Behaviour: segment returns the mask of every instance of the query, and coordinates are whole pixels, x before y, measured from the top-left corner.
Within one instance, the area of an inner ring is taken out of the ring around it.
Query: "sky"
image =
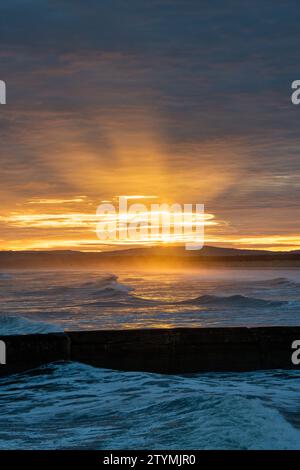
[[[102,200],[115,201],[118,195],[154,195],[162,202],[204,204],[206,212],[212,215],[214,223],[205,227],[205,244],[230,247],[281,250],[300,249],[300,184],[300,134],[299,130],[300,108],[291,103],[291,83],[300,78],[299,61],[300,39],[300,9],[298,1],[172,0],[0,0],[0,79],[7,83],[7,104],[0,106],[0,250],[63,249],[96,250],[108,249],[96,238],[97,208]]]

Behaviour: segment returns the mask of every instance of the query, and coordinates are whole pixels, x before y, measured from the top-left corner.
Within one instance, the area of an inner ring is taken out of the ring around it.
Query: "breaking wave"
[[[25,318],[21,316],[17,317],[18,316],[4,314],[0,314],[0,335],[12,335],[27,334],[46,333],[63,331],[63,329],[55,325],[49,324],[45,322],[39,321],[33,321],[29,319]]]
[[[300,449],[300,429],[292,424],[298,415],[299,371],[279,371],[248,373],[198,374],[191,376],[164,376],[159,374],[122,372],[100,369],[75,363],[46,366],[31,372],[0,379],[2,408],[2,420],[0,442],[0,449],[214,449]]]
[[[278,277],[273,279],[258,281],[253,281],[249,283],[252,284],[259,284],[259,286],[270,288],[292,287],[300,287],[300,283],[298,283],[287,278],[283,277]]]
[[[128,292],[133,290],[134,289],[130,287],[122,284],[118,282],[118,276],[112,274],[99,280],[86,282],[78,286],[80,288],[95,290],[101,292],[109,290],[119,292]]]
[[[235,271],[224,278],[206,277],[206,273],[200,279],[180,274],[163,274],[143,273],[143,277],[135,277],[137,273],[125,271],[106,272],[100,271],[31,272],[13,271],[13,281],[2,280],[10,270],[3,270],[0,279],[0,316],[5,313],[0,320],[0,333],[9,334],[56,331],[60,327],[66,329],[82,329],[151,328],[161,326],[193,327],[197,326],[300,325],[300,283],[296,271],[273,272],[265,271],[256,276],[251,272],[248,278]]]
[[[259,307],[272,307],[281,306],[288,302],[282,301],[276,301],[260,299],[241,295],[222,296],[208,295],[202,295],[202,296],[182,302],[183,303],[214,306],[219,307]]]
[[[105,296],[115,296],[126,295],[134,289],[132,287],[122,284],[118,280],[118,276],[112,274],[108,274],[103,276],[98,279],[91,281],[76,284],[72,285],[66,285],[54,287],[51,287],[42,291],[27,292],[30,296],[32,293],[41,295],[45,294],[66,295],[78,295],[82,297],[90,297],[95,298]]]

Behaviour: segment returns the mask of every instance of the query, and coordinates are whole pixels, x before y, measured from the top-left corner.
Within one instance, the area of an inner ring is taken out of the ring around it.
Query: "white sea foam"
[[[280,275],[280,270],[252,271],[249,275],[240,270],[227,270],[220,279],[219,273],[202,273],[201,277],[188,275],[181,273],[131,273],[126,271],[115,274],[98,271],[88,272],[22,272],[14,271],[12,280],[0,282],[0,303],[2,312],[19,319],[25,318],[35,323],[42,322],[42,327],[46,324],[67,329],[83,329],[134,328],[164,326],[219,326],[300,325],[300,301],[299,276],[295,270],[289,272],[285,270]],[[22,332],[22,320],[15,320],[16,333],[29,331],[26,324]],[[14,332],[11,325],[10,332]]]
[[[300,449],[300,431],[293,423],[299,418],[298,397],[300,372],[280,371],[250,373],[204,374],[189,376],[167,376],[156,374],[122,372],[98,369],[88,366],[73,363],[62,365],[50,365],[32,373],[21,374],[0,380],[1,387],[2,421],[0,437],[0,448],[21,449],[137,449]]]
[[[234,307],[254,307],[258,308],[265,307],[274,307],[283,305],[288,302],[282,301],[275,301],[256,298],[241,295],[221,296],[208,295],[204,295],[190,300],[186,301],[186,303],[195,303],[203,305]]]
[[[35,321],[19,316],[0,314],[0,335],[9,335],[24,334],[45,333],[63,331],[63,329],[55,325],[40,321]]]

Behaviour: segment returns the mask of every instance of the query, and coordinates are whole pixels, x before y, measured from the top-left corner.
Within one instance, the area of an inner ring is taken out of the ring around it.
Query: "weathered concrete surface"
[[[189,373],[205,371],[244,371],[281,368],[286,369],[296,369],[300,367],[292,364],[291,358],[293,353],[292,344],[294,340],[300,340],[300,327],[229,328],[191,328],[91,331],[71,332],[64,334],[29,335],[0,337],[7,345],[7,366],[0,365],[0,374],[5,374],[34,367],[38,365],[61,360],[71,360],[89,364],[99,367],[135,371],[149,371],[163,373]]]
[[[269,328],[188,328],[114,331],[82,332],[69,333],[71,340],[71,359],[103,367],[126,370],[139,370],[166,373],[189,373],[203,371],[241,371],[276,368],[295,368],[291,360],[293,351],[291,347],[293,341],[300,338],[300,327],[273,327]]]
[[[0,365],[0,376],[23,371],[45,364],[56,361],[65,360],[69,360],[70,356],[70,339],[65,333],[53,333],[49,334],[34,334],[26,335],[0,336],[0,340],[4,341],[6,348],[6,365]]]

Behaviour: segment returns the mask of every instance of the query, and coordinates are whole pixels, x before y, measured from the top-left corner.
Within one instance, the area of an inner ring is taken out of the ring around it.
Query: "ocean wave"
[[[20,316],[1,314],[0,317],[0,335],[16,335],[25,334],[46,333],[63,331],[63,329],[55,325],[52,325],[45,322],[39,321],[34,321]]]
[[[285,418],[285,410],[296,417],[298,407],[299,371],[279,371],[248,373],[196,374],[192,376],[166,376],[158,374],[131,372],[122,372],[100,369],[75,363],[44,366],[33,373],[24,373],[0,379],[3,404],[0,449],[150,449],[300,449],[300,430],[293,426],[292,421]]]
[[[279,301],[267,300],[251,297],[240,295],[222,296],[208,295],[203,295],[180,303],[196,304],[206,306],[204,305],[212,306],[221,307],[219,306],[230,307],[272,307],[281,306],[288,303],[285,301]]]
[[[249,284],[253,284],[258,285],[264,287],[272,288],[291,287],[300,287],[300,283],[296,282],[284,277],[279,277],[267,280],[255,281],[250,282]]]
[[[132,289],[127,286],[123,285],[118,282],[118,276],[113,274],[108,275],[94,281],[90,281],[79,284],[76,288],[90,289],[93,290],[101,291],[109,289],[114,289],[118,291],[125,292],[130,290]]]
[[[3,280],[9,280],[13,279],[13,276],[11,274],[7,273],[0,273],[0,281]]]
[[[108,274],[103,276],[98,279],[73,285],[65,285],[53,287],[43,290],[37,291],[33,291],[26,293],[29,295],[43,295],[47,294],[54,295],[67,295],[69,294],[73,296],[78,294],[82,298],[88,297],[93,299],[100,297],[107,296],[111,297],[128,295],[131,291],[135,290],[131,287],[118,282],[118,276],[112,274]]]

